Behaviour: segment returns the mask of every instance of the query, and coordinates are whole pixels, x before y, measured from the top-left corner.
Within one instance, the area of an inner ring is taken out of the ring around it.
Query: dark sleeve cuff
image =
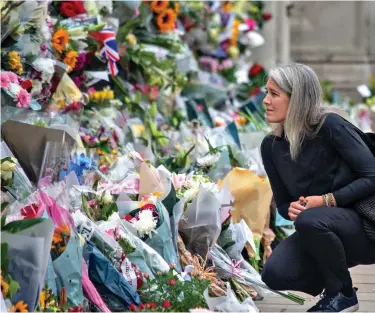
[[[279,213],[284,219],[289,220],[290,220],[288,213],[288,211],[290,204],[288,203],[286,203],[282,205],[277,207],[277,209]]]

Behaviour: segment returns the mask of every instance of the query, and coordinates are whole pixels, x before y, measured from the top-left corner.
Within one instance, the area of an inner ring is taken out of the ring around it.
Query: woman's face
[[[269,123],[279,123],[283,124],[286,118],[287,113],[290,99],[289,95],[283,90],[270,78],[267,82],[266,87],[266,96],[263,101],[263,102],[266,107],[266,118]]]

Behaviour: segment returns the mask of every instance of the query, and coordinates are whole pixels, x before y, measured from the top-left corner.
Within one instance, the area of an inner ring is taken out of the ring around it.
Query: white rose
[[[15,170],[17,165],[17,160],[16,160],[12,158],[12,161],[6,161],[2,163],[1,164],[1,170],[4,171],[11,171],[11,172]]]
[[[105,191],[104,192],[102,196],[102,202],[105,204],[109,204],[113,203],[113,198],[111,194],[109,193],[111,192]]]

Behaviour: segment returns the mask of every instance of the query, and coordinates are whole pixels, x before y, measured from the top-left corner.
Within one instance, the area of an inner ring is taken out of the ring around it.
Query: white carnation
[[[157,233],[156,230],[157,220],[153,215],[152,211],[150,210],[144,210],[140,211],[138,216],[138,220],[134,221],[133,224],[137,230],[140,237],[142,238],[146,235],[147,235],[151,238],[152,237],[152,233]]]

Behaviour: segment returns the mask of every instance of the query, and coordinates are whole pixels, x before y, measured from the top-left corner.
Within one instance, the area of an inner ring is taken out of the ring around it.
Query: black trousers
[[[369,239],[364,231],[361,218],[354,210],[343,208],[330,208],[324,207],[308,209],[302,212],[295,221],[296,232],[277,246],[266,263],[262,272],[262,279],[269,287],[275,290],[289,290],[300,291],[315,296],[321,293],[324,289],[330,293],[338,292],[344,287],[353,285],[348,268],[361,264],[375,264],[375,243]]]

